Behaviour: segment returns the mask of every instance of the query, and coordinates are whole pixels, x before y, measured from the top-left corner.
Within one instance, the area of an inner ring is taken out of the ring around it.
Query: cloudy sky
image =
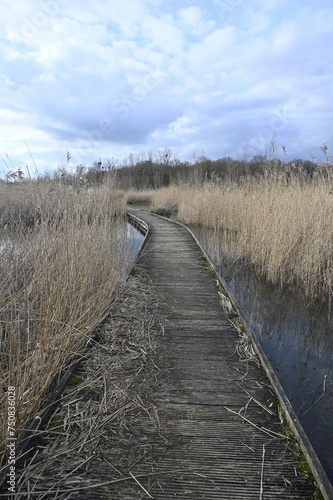
[[[53,169],[66,163],[66,151],[71,151],[71,165],[113,157],[119,161],[131,154],[168,147],[181,159],[193,159],[193,153],[215,158],[227,156],[242,158],[265,153],[273,138],[277,155],[283,155],[281,143],[288,149],[288,158],[321,159],[320,146],[325,143],[333,150],[332,114],[333,108],[333,8],[331,0],[171,0],[2,0],[0,6],[0,134],[1,171],[13,166],[32,165],[31,154],[38,170]]]

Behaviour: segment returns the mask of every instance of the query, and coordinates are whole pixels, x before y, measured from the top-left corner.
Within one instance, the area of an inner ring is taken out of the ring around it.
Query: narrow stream
[[[252,268],[232,259],[230,251],[230,242],[215,232],[196,227],[191,228],[209,257],[233,294],[243,317],[259,340],[264,350],[299,418],[331,482],[333,483],[333,321],[330,323],[323,305],[310,306],[300,293],[283,291],[269,284],[258,276]]]

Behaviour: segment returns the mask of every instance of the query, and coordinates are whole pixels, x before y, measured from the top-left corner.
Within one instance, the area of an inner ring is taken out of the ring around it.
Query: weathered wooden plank
[[[160,381],[158,393],[153,396],[155,419],[147,418],[147,414],[135,415],[142,435],[151,448],[151,462],[138,463],[138,471],[151,470],[155,475],[142,483],[156,500],[174,498],[222,500],[258,499],[262,489],[264,499],[313,499],[314,484],[303,476],[287,439],[265,433],[261,428],[268,428],[278,433],[284,432],[278,414],[277,400],[264,371],[253,362],[241,360],[234,349],[240,335],[231,324],[220,302],[219,285],[214,274],[210,272],[201,250],[191,235],[185,228],[148,214],[135,212],[150,228],[150,237],[138,263],[152,281],[160,298],[166,322],[155,361]],[[242,414],[247,420],[235,414],[243,409]],[[119,500],[132,497],[118,496]]]

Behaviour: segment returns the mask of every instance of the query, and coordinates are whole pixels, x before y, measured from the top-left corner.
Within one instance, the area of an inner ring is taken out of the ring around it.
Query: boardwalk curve
[[[150,444],[152,461],[151,468],[153,480],[149,481],[149,496],[143,497],[158,500],[174,498],[182,499],[235,500],[313,499],[315,489],[311,481],[304,477],[280,420],[276,397],[262,368],[255,363],[240,358],[236,351],[239,334],[221,304],[216,276],[209,270],[201,249],[184,227],[139,211],[131,210],[134,215],[139,216],[150,228],[149,238],[138,264],[151,279],[166,307],[166,326],[156,362],[160,381],[158,394],[154,395],[156,411],[156,423],[142,416],[140,432]],[[147,462],[142,468],[142,475],[147,471]]]

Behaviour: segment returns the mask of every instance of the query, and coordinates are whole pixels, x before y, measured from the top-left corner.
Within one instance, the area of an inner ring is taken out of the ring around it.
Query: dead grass
[[[199,186],[176,186],[153,192],[151,211],[175,215],[182,223],[200,225],[219,231],[227,232],[233,243],[233,257],[244,259],[253,265],[264,276],[273,283],[283,286],[297,286],[303,290],[310,300],[326,298],[330,303],[333,296],[333,228],[330,223],[333,213],[332,179],[330,175],[318,175],[310,182],[296,175],[287,179],[285,175],[272,174],[266,178],[245,178],[238,184],[227,183],[218,185],[210,183]]]
[[[151,387],[155,385],[156,369],[151,358],[156,348],[157,336],[163,333],[162,317],[159,311],[159,302],[149,282],[140,275],[129,279],[123,295],[118,297],[110,313],[98,330],[98,342],[94,343],[86,359],[68,387],[39,444],[20,466],[17,471],[18,483],[16,499],[27,498],[27,491],[33,499],[54,498],[61,499],[78,498],[78,488],[85,499],[91,491],[109,496],[114,486],[116,496],[122,484],[132,492],[131,498],[140,498],[141,487],[137,484],[131,472],[137,460],[143,459],[150,450],[150,444],[141,442],[135,422],[137,413],[143,413],[156,423],[156,411],[151,402]]]
[[[135,190],[131,190],[127,192],[126,191],[126,195],[127,203],[131,205],[136,204],[147,204],[149,205],[152,201],[152,199],[154,192],[153,190],[139,191]]]
[[[6,459],[5,446],[7,438],[7,387],[16,387],[16,438],[20,438],[40,409],[52,382],[56,376],[85,344],[98,324],[104,319],[112,302],[124,283],[129,262],[124,245],[126,231],[121,229],[114,219],[125,212],[125,200],[109,184],[93,190],[78,190],[58,183],[16,183],[12,185],[1,185],[0,207],[2,232],[0,259],[0,374],[2,382],[0,386],[2,461]]]

